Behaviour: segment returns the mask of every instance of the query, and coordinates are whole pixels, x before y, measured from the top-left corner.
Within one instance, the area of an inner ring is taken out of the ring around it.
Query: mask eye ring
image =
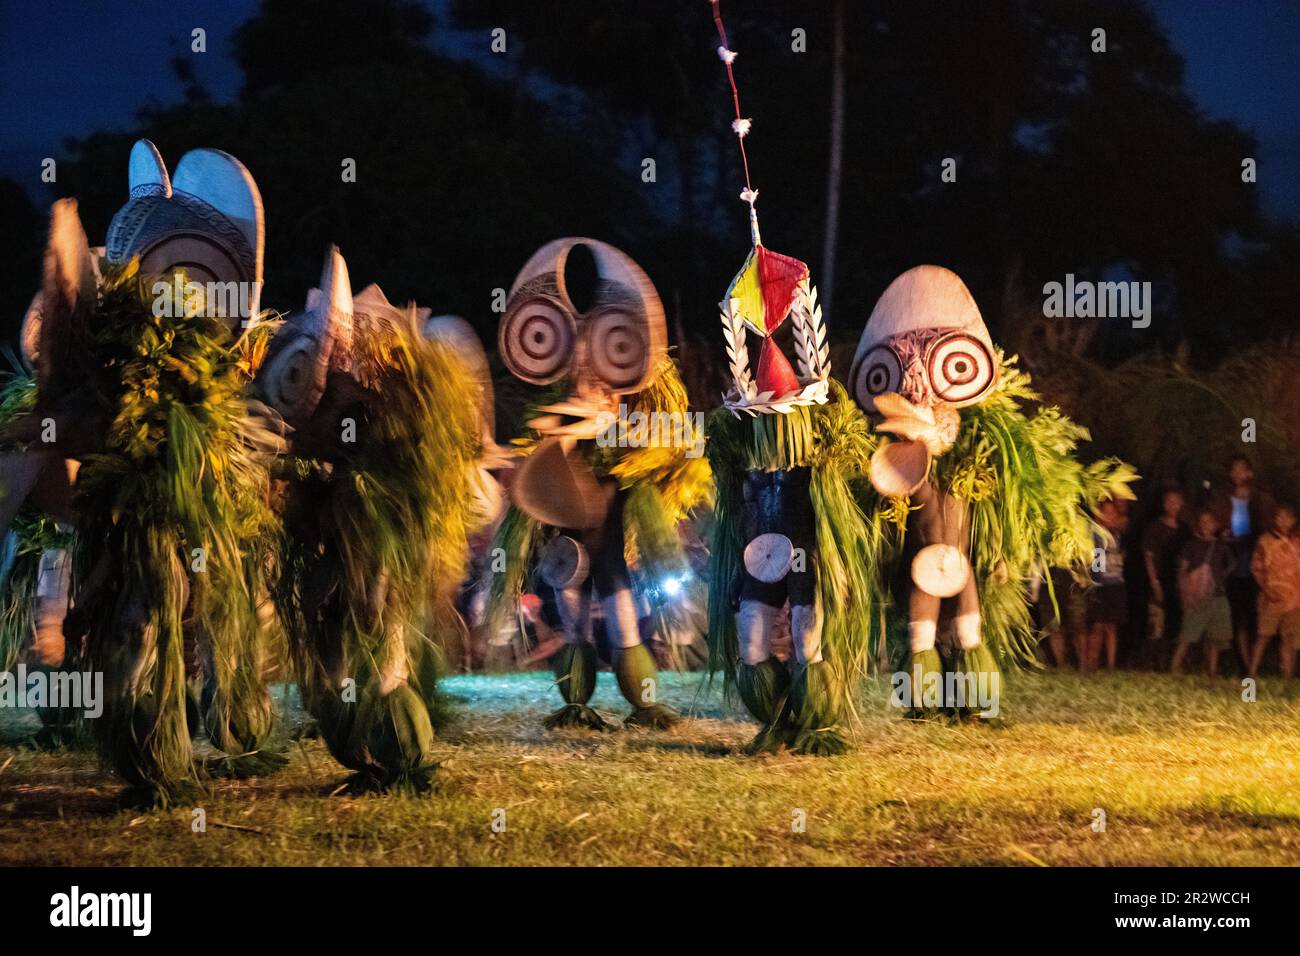
[[[506,366],[516,377],[533,384],[543,385],[552,383],[564,376],[572,360],[577,333],[576,323],[571,312],[561,300],[540,293],[511,304],[501,324],[498,339],[499,351]]]
[[[984,341],[965,332],[955,331],[942,335],[930,344],[926,351],[925,368],[931,391],[940,401],[955,407],[962,407],[979,402],[992,390],[998,379],[996,360],[991,349]]]
[[[617,392],[633,391],[643,382],[649,370],[649,343],[644,317],[622,305],[613,305],[598,309],[589,314],[584,322],[588,344],[587,355],[592,370],[602,383]]]
[[[896,392],[900,389],[902,380],[902,363],[895,351],[888,345],[881,344],[874,347],[858,360],[852,370],[850,379],[853,384],[853,394],[858,403],[865,411],[875,412],[875,396],[889,392]]]
[[[310,336],[302,335],[285,344],[283,348],[271,356],[264,365],[265,384],[263,388],[267,403],[288,420],[298,420],[314,411],[310,406],[315,387],[316,365],[320,343]]]

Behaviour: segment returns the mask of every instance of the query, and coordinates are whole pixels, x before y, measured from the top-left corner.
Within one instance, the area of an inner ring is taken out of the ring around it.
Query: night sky
[[[232,31],[257,10],[257,0],[86,2],[0,0],[0,175],[16,179],[39,201],[44,189],[38,178],[41,158],[61,154],[63,139],[106,128],[130,128],[137,109],[150,103],[167,104],[181,99],[181,85],[169,67],[173,57],[188,52],[190,30],[199,25],[207,30],[208,52],[196,64],[197,79],[219,101],[232,98],[241,78],[228,50]],[[1260,189],[1265,210],[1274,217],[1300,219],[1300,179],[1293,161],[1300,152],[1300,5],[1292,0],[1155,0],[1154,6],[1173,43],[1186,60],[1187,88],[1207,116],[1231,120],[1254,133],[1260,141]],[[486,48],[486,39],[447,29],[444,2],[428,0],[440,20],[432,42],[452,56],[468,57]],[[701,43],[709,42],[708,25],[701,16]]]

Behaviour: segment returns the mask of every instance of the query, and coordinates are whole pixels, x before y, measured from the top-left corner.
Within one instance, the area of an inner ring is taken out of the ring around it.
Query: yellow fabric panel
[[[760,280],[756,250],[752,249],[741,271],[734,278],[728,292],[728,298],[736,302],[736,309],[749,327],[765,338],[768,334],[765,323],[763,290]]]

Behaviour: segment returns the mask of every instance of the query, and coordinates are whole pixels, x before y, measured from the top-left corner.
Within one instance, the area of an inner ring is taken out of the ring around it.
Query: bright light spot
[[[668,577],[662,583],[662,590],[665,595],[669,597],[677,597],[681,592],[683,583],[681,577]]]

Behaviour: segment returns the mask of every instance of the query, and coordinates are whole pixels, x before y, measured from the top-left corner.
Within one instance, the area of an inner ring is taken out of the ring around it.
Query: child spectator
[[[1081,670],[1090,671],[1100,666],[1101,656],[1104,650],[1107,670],[1115,670],[1118,646],[1118,628],[1127,621],[1127,591],[1124,578],[1124,554],[1120,541],[1127,524],[1127,516],[1116,501],[1107,499],[1098,505],[1098,521],[1104,532],[1096,538],[1096,559],[1093,569],[1093,586],[1089,593],[1087,618],[1088,634],[1086,667],[1081,661]]]
[[[1258,602],[1258,634],[1250,663],[1250,675],[1257,673],[1268,645],[1275,634],[1280,636],[1282,677],[1289,680],[1293,676],[1297,641],[1300,636],[1300,539],[1296,531],[1296,513],[1290,505],[1280,505],[1275,511],[1271,529],[1258,539],[1252,558],[1252,571],[1260,590]]]
[[[1163,642],[1177,635],[1182,618],[1177,585],[1177,563],[1179,554],[1188,537],[1188,532],[1181,519],[1185,501],[1183,493],[1178,487],[1166,487],[1161,498],[1161,511],[1158,517],[1148,523],[1142,538],[1142,556],[1149,590],[1145,654],[1143,662],[1157,668],[1161,668],[1161,659],[1169,645]]]
[[[1195,536],[1184,545],[1178,560],[1178,584],[1183,616],[1179,637],[1171,665],[1171,673],[1181,674],[1182,664],[1191,645],[1204,640],[1209,676],[1217,676],[1219,654],[1232,645],[1233,635],[1231,611],[1226,594],[1225,584],[1235,565],[1235,556],[1230,546],[1219,539],[1220,523],[1213,509],[1206,507],[1197,513]]]

